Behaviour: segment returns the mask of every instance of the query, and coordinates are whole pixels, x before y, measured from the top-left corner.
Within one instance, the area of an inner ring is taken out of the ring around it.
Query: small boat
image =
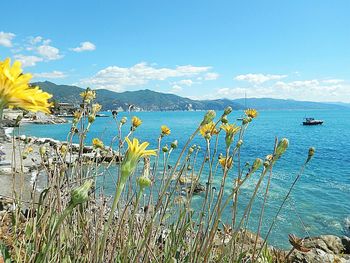
[[[323,120],[316,120],[313,118],[305,118],[305,121],[303,121],[303,125],[321,125],[323,124]]]

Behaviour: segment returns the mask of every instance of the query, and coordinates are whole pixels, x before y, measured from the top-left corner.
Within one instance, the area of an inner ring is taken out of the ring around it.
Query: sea
[[[315,147],[315,154],[297,183],[278,217],[277,222],[269,238],[269,244],[284,248],[289,248],[288,234],[292,233],[300,237],[315,236],[322,234],[345,235],[350,236],[350,110],[278,110],[273,111],[261,110],[258,115],[249,125],[244,137],[244,142],[241,148],[241,163],[242,167],[248,161],[251,165],[256,157],[263,158],[273,152],[275,138],[289,138],[289,147],[285,154],[279,159],[273,169],[270,188],[265,211],[261,234],[264,237],[278,208],[300,170],[307,157],[309,147]],[[128,133],[132,116],[138,116],[142,121],[142,125],[135,131],[134,136],[140,140],[150,142],[150,148],[156,148],[161,125],[167,125],[171,130],[171,134],[162,140],[162,146],[169,145],[174,140],[178,140],[178,146],[170,160],[170,164],[174,164],[182,147],[202,120],[205,112],[120,112],[117,117],[119,121],[121,117],[126,116],[129,122],[125,126],[123,132],[124,136]],[[110,145],[113,137],[117,135],[117,124],[109,112],[103,112],[110,117],[102,118],[96,118],[86,138],[86,143],[91,145],[91,140],[96,137],[101,138],[106,145]],[[42,137],[48,137],[60,140],[66,140],[71,123],[52,125],[25,125],[20,128],[21,134]],[[267,181],[267,176],[258,193],[247,228],[256,231],[262,202]],[[242,188],[238,207],[241,214],[255,188],[258,178],[258,174],[251,177]],[[113,194],[116,172],[104,179],[106,194]],[[323,125],[313,126],[303,126],[302,122],[304,117],[311,117],[324,120]],[[243,111],[233,111],[229,116],[229,121],[241,124],[237,119],[243,115]],[[198,134],[191,144],[200,145],[203,153],[206,146],[205,140]],[[231,209],[226,209],[223,215],[223,222],[231,223]],[[224,135],[219,139],[218,152],[225,152]],[[195,197],[193,204],[194,208],[199,207],[203,196],[199,195]],[[214,183],[218,188],[223,174],[217,173],[214,179]],[[228,181],[233,180],[237,170],[229,176]],[[230,182],[225,190],[226,194],[231,192]],[[201,178],[206,181],[205,171]],[[223,112],[217,112],[218,117]],[[199,157],[204,156],[202,152]]]

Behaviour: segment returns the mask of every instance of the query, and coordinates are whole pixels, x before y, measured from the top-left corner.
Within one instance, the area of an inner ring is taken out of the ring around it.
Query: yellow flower
[[[248,109],[244,111],[247,116],[251,118],[254,118],[258,116],[258,111],[254,109]]]
[[[145,149],[149,146],[149,142],[144,142],[140,144],[139,143],[138,139],[135,138],[131,141],[127,136],[125,139],[128,145],[128,148],[121,166],[121,174],[122,180],[126,180],[134,171],[136,168],[138,161],[142,158],[147,156],[156,155],[156,150],[147,150]]]
[[[80,95],[84,101],[85,102],[90,103],[90,101],[96,98],[96,93],[95,91],[90,89],[91,88],[87,88],[86,91],[80,93]]]
[[[233,140],[233,136],[240,130],[240,127],[234,124],[225,124],[220,126],[226,132],[225,143],[226,141],[226,146],[228,147],[232,144]]]
[[[95,114],[99,112],[102,108],[103,107],[99,104],[93,104],[92,107],[92,113]]]
[[[214,122],[210,122],[201,126],[200,131],[201,135],[204,137],[209,134],[210,135],[218,134],[218,132],[215,126],[215,123]]]
[[[62,146],[61,144],[60,151],[63,156],[68,150],[68,149],[67,145],[63,144]]]
[[[168,135],[170,135],[171,131],[166,125],[162,125],[161,128],[161,134],[165,136]]]
[[[219,162],[224,170],[226,165],[228,170],[229,169],[232,167],[233,161],[232,157],[229,157],[227,161],[226,160],[225,156],[224,158],[220,158],[219,161]]]
[[[29,82],[33,76],[30,74],[22,74],[21,64],[19,61],[15,61],[11,67],[9,57],[3,61],[0,61],[0,108],[11,107],[18,107],[26,110],[35,112],[39,111],[47,113],[51,113],[50,112],[49,108],[53,105],[47,101],[53,96],[35,87],[33,88],[29,86]]]
[[[225,134],[235,135],[240,129],[240,127],[234,124],[223,124],[225,125],[221,125],[221,128],[227,133]]]
[[[140,144],[139,145],[139,140],[135,138],[131,141],[127,136],[125,139],[128,145],[127,154],[125,154],[129,157],[131,156],[134,158],[139,159],[148,156],[152,155],[155,156],[156,154],[156,150],[146,150],[146,149],[149,145],[149,143],[148,142],[144,142]]]
[[[139,117],[133,116],[132,121],[132,125],[135,129],[136,128],[142,124],[142,123],[141,119],[137,118]]]
[[[104,144],[103,143],[100,139],[96,138],[95,137],[92,141],[93,147],[96,148],[104,148]]]
[[[82,115],[82,112],[80,111],[75,111],[73,114],[75,119],[80,119]]]

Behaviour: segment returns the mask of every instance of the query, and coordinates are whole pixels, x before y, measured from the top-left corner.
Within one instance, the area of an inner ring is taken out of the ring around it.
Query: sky
[[[13,0],[2,3],[0,30],[0,61],[9,56],[12,60],[21,60],[25,72],[33,73],[33,81],[47,80],[59,84],[74,85],[98,89],[103,88],[119,92],[144,89],[148,89],[198,99],[234,98],[251,97],[261,97],[330,102],[350,102],[350,1],[346,0],[279,0],[209,1],[205,0],[147,1],[77,0],[27,1]]]

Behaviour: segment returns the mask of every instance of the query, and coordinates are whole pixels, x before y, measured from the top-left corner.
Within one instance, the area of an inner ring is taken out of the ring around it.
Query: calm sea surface
[[[316,110],[314,111],[261,111],[259,117],[251,123],[245,135],[241,158],[242,163],[251,162],[257,157],[263,158],[268,154],[272,153],[275,136],[279,138],[285,137],[289,139],[290,145],[287,151],[274,167],[267,207],[266,206],[262,235],[266,233],[272,218],[292,182],[306,158],[309,147],[313,145],[316,149],[315,156],[299,181],[287,202],[269,239],[270,244],[288,248],[288,234],[293,233],[301,236],[325,234],[349,235],[350,228],[350,111],[340,111]],[[171,135],[163,139],[163,145],[177,139],[179,144],[178,152],[203,118],[204,112],[142,112],[138,113],[120,113],[117,117],[127,116],[129,121],[134,114],[144,121],[135,133],[135,137],[151,142],[151,147],[155,148],[160,125],[165,124],[171,128]],[[23,134],[32,135],[40,137],[49,137],[61,140],[65,140],[71,124],[59,125],[27,125],[20,128]],[[111,140],[117,133],[117,127],[113,119],[109,118],[97,118],[87,137],[87,144],[91,143],[91,139],[95,137],[102,138],[105,144],[109,145]],[[247,203],[253,191],[257,181],[257,174],[243,187],[240,201],[243,205]],[[325,120],[322,126],[301,126],[302,120],[307,116]],[[259,210],[255,209],[249,222],[248,228],[255,230],[257,225]],[[114,190],[113,183],[116,179],[108,177],[106,187],[106,192],[112,194]],[[193,143],[201,146],[204,152],[205,146],[205,140],[198,135]],[[254,205],[258,208],[262,201],[264,192],[262,188]],[[233,112],[228,119],[233,122],[243,112]],[[219,152],[224,153],[224,137],[219,144]],[[196,196],[193,206],[199,206],[202,196]],[[224,215],[224,221],[230,222],[230,209]],[[219,184],[221,177],[218,172],[214,183]],[[169,163],[176,162],[174,157]],[[125,135],[129,129],[125,127]],[[229,186],[226,193],[230,192]]]

